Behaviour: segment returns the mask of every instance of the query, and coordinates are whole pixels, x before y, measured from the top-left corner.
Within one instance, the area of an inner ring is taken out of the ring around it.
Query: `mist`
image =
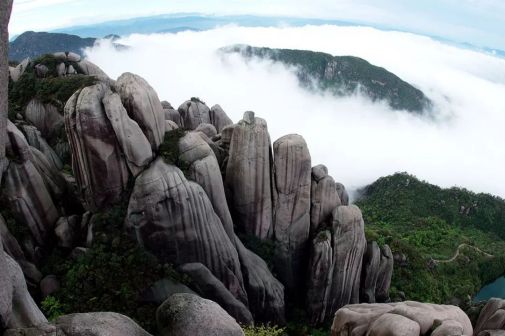
[[[308,143],[313,165],[324,163],[328,168],[331,175],[352,191],[373,182],[379,177],[403,171],[443,187],[459,186],[478,192],[485,192],[505,197],[505,60],[475,51],[455,47],[418,35],[359,27],[318,26],[273,28],[249,28],[228,26],[208,31],[172,34],[132,35],[116,42],[130,46],[128,50],[118,51],[105,41],[86,51],[86,57],[98,65],[113,79],[126,71],[141,75],[155,88],[161,100],[168,100],[175,108],[191,97],[200,97],[209,107],[219,103],[235,122],[241,119],[244,111],[251,110],[267,121],[272,142],[286,134],[297,133],[302,135]],[[248,61],[235,54],[223,55],[217,49],[234,44],[245,44],[261,47],[301,49],[326,52],[335,55],[351,55],[361,57],[375,65],[383,67],[422,90],[435,104],[434,118],[414,116],[406,111],[392,111],[385,102],[373,102],[358,93],[349,97],[337,98],[324,92],[311,93],[300,87],[293,69],[268,61],[255,59]]]

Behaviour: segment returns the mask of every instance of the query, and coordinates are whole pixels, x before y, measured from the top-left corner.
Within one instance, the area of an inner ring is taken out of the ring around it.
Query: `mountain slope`
[[[333,56],[329,54],[304,50],[278,49],[262,48],[247,46],[233,46],[222,49],[226,52],[239,53],[247,58],[257,57],[283,63],[289,66],[297,67],[296,73],[302,86],[312,90],[329,90],[338,96],[349,95],[359,90],[374,101],[385,100],[394,110],[405,110],[416,113],[421,113],[429,109],[432,104],[423,92],[385,69],[373,65],[361,58],[349,56]]]
[[[20,35],[13,41],[9,45],[9,60],[14,61],[21,61],[28,57],[33,58],[42,55],[62,51],[67,51],[82,55],[82,49],[93,46],[97,38],[82,38],[78,36],[65,34],[28,31]]]
[[[484,285],[505,273],[505,200],[486,194],[476,194],[460,188],[443,189],[419,180],[413,176],[403,173],[390,176],[381,178],[364,189],[357,203],[362,210],[366,225],[367,239],[389,244],[395,254],[395,271],[393,275],[392,292],[404,292],[409,299],[443,303],[452,299],[465,300],[472,296]]]

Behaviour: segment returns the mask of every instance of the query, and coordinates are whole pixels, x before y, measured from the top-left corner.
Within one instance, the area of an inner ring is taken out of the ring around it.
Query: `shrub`
[[[254,327],[250,326],[248,326],[243,328],[243,329],[245,336],[278,336],[285,335],[284,330],[284,329],[274,326],[258,326]]]

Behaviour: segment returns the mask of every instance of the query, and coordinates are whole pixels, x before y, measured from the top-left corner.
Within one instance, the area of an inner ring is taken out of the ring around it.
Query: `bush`
[[[58,299],[57,299],[53,296],[47,296],[41,303],[41,308],[45,315],[48,319],[49,321],[53,321],[60,316],[64,315],[63,312],[62,306]]]
[[[269,327],[271,326],[258,326],[256,327],[248,326],[243,328],[243,329],[245,336],[278,336],[285,335],[284,330],[284,329],[275,326]]]

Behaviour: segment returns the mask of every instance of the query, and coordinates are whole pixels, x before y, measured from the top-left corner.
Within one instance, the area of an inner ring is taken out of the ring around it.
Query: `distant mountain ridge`
[[[327,90],[338,96],[344,96],[354,94],[357,90],[369,97],[373,101],[387,101],[391,108],[397,110],[404,110],[420,114],[430,110],[432,103],[423,92],[385,69],[371,64],[363,59],[351,56],[334,56],[324,53],[305,50],[275,49],[237,45],[221,49],[229,53],[239,53],[246,58],[257,57],[283,63],[285,65],[297,67],[296,73],[301,85],[310,90]]]

